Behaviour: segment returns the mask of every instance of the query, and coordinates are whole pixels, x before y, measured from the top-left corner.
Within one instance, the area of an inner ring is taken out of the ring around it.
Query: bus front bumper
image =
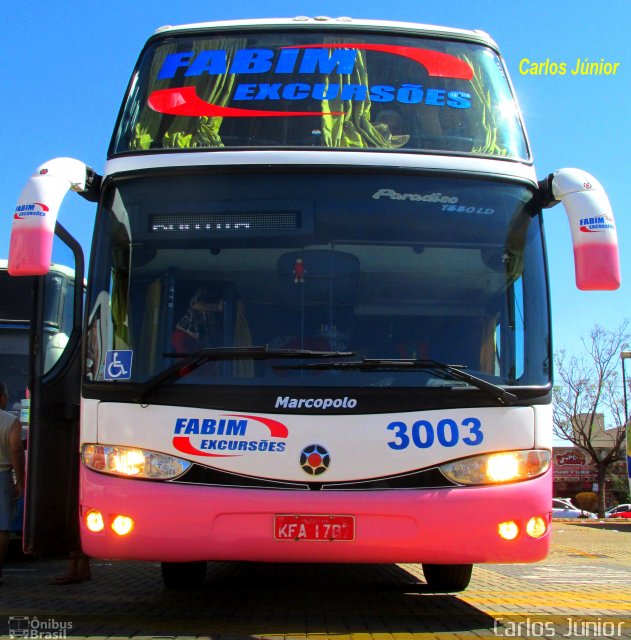
[[[97,473],[81,466],[81,539],[84,552],[91,557],[171,562],[214,560],[282,562],[337,562],[372,563],[417,562],[439,564],[534,562],[545,558],[549,550],[552,491],[551,470],[539,478],[512,484],[478,487],[407,490],[337,491],[289,491],[228,488],[134,480]],[[352,536],[347,539],[305,540],[294,526],[291,538],[284,535],[277,516],[352,516]],[[527,524],[535,516],[545,521],[545,533],[536,539],[527,532]],[[130,518],[131,530],[123,536],[114,532],[111,526],[118,515]],[[91,532],[86,525],[86,515],[99,511],[104,525],[101,531]],[[514,523],[509,529],[516,536],[509,540],[499,534],[503,523]]]

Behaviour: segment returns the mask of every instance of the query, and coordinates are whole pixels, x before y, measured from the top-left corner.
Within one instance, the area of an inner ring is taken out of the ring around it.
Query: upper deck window
[[[113,140],[112,154],[173,149],[305,147],[312,148],[398,150],[433,153],[438,152],[524,159],[529,155],[517,108],[499,57],[491,48],[469,42],[388,35],[246,32],[235,35],[166,36],[145,49],[133,78]]]

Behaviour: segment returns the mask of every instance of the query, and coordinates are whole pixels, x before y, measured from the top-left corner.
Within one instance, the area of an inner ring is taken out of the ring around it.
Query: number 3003
[[[387,443],[390,448],[397,450],[406,449],[411,443],[416,447],[422,449],[430,448],[436,443],[444,447],[455,447],[461,440],[465,445],[474,446],[481,444],[484,438],[480,419],[470,417],[463,419],[459,425],[455,420],[449,418],[440,420],[435,426],[427,420],[420,420],[413,423],[411,427],[404,422],[396,421],[389,424],[386,429],[394,432],[394,439]]]

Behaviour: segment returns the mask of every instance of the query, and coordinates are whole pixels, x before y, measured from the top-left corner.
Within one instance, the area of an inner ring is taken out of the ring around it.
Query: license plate
[[[355,537],[355,517],[348,515],[276,515],[274,519],[274,536],[276,540],[337,541],[353,541]]]

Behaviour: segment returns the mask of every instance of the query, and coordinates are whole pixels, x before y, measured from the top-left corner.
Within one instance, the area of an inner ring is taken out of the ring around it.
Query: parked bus
[[[30,395],[28,387],[29,365],[29,340],[33,299],[34,278],[14,279],[7,273],[7,260],[0,260],[0,368],[2,379],[7,385],[10,395],[8,410],[21,419],[23,427],[23,439],[26,440],[28,429],[28,410]],[[46,301],[43,320],[45,328],[44,371],[50,370],[61,354],[66,346],[71,327],[75,280],[74,271],[62,265],[52,263],[46,277],[46,288],[50,293]]]
[[[30,277],[15,279],[7,271],[7,260],[0,260],[0,372],[9,394],[9,403],[6,409],[20,419],[22,427],[22,438],[24,445],[28,448],[30,407],[29,369],[29,352],[31,348],[31,321],[38,278]],[[48,292],[42,301],[41,330],[41,371],[43,375],[52,369],[66,348],[72,325],[75,281],[75,272],[64,265],[52,263],[48,272],[43,278],[43,290]],[[24,497],[18,500],[12,531],[16,534],[21,534],[23,527],[23,513]]]
[[[550,544],[552,416],[552,367],[548,281],[541,209],[563,201],[572,231],[579,289],[616,289],[620,280],[615,225],[602,185],[584,171],[564,168],[537,181],[527,137],[503,60],[493,39],[481,32],[411,24],[316,18],[196,24],[157,30],[142,50],[119,114],[102,178],[77,159],[59,158],[39,166],[21,195],[13,225],[10,270],[15,274],[46,273],[58,206],[68,188],[98,202],[84,323],[80,404],[79,525],[83,549],[89,556],[162,562],[163,581],[171,588],[203,581],[207,561],[421,563],[431,589],[458,591],[467,587],[474,563],[534,562],[545,558]],[[75,406],[49,389],[60,380],[40,383],[38,411],[49,417],[48,401]],[[51,526],[37,517],[29,526],[29,545],[44,548]],[[55,488],[40,479],[36,486],[43,496]],[[41,461],[59,474],[62,459]],[[70,439],[66,460],[79,458]]]

